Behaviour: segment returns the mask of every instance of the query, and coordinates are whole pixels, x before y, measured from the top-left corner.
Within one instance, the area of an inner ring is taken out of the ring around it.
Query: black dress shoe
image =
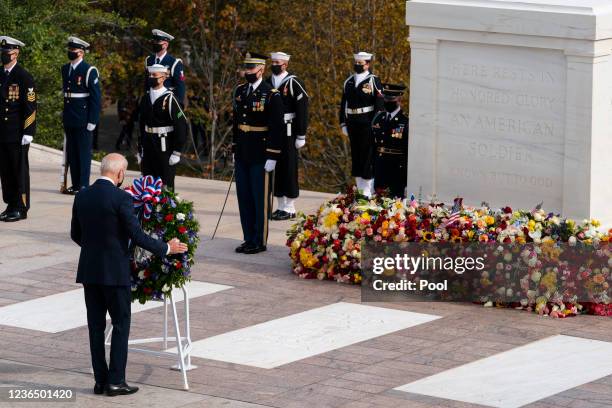
[[[115,385],[111,384],[107,384],[105,388],[106,392],[106,395],[111,396],[123,395],[127,395],[132,394],[137,392],[139,388],[134,386],[130,386],[124,382],[125,383]]]
[[[98,383],[96,382],[93,389],[94,393],[94,394],[99,395],[103,394],[105,389],[105,384]]]
[[[249,245],[247,242],[243,242],[242,244],[235,248],[235,252],[240,253],[244,253],[244,249]]]
[[[278,210],[274,211],[271,215],[271,220],[278,220],[278,216],[284,211]]]
[[[0,214],[0,221],[5,221],[8,215],[9,211],[7,208],[6,210],[1,213]]]
[[[64,191],[64,194],[72,195],[76,195],[80,189],[73,186],[72,186],[68,188]]]
[[[277,216],[276,220],[280,220],[280,221],[293,219],[297,216],[296,215],[295,213],[290,213],[285,211],[281,211],[279,215]]]
[[[249,245],[244,248],[244,253],[247,254],[255,254],[266,251],[266,249],[267,249],[265,245]]]
[[[8,222],[14,222],[28,218],[27,217],[27,213],[24,211],[10,211],[12,212],[8,212],[6,216],[3,220],[3,221]]]

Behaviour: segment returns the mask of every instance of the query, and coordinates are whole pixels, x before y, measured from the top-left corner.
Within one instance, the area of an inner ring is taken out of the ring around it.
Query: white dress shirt
[[[289,72],[285,71],[278,75],[272,75],[272,81],[273,87],[278,89],[282,81],[288,74],[288,73]]]

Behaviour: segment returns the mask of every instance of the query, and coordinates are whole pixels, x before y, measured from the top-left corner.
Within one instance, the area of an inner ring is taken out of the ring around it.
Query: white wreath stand
[[[185,337],[181,337],[176,304],[172,291],[168,296],[164,296],[164,312],[163,337],[150,338],[129,340],[128,344],[132,345],[162,342],[164,351],[168,348],[168,342],[176,342],[177,353],[171,352],[154,350],[132,347],[128,347],[128,350],[133,352],[154,355],[160,357],[178,358],[178,363],[170,368],[182,372],[184,387],[185,391],[189,389],[187,377],[187,371],[198,368],[191,364],[191,358],[192,344],[190,335],[189,300],[187,290],[184,285],[182,288],[184,300],[185,324]],[[168,337],[168,304],[171,304],[174,323],[175,337]],[[110,346],[110,341],[112,333],[112,326],[111,324],[105,337],[105,345]]]

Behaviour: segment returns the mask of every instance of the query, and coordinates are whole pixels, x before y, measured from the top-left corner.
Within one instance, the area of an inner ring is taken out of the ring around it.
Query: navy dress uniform
[[[150,88],[141,100],[139,109],[140,127],[138,149],[141,155],[141,166],[142,174],[161,178],[165,186],[170,190],[174,190],[174,182],[176,171],[176,165],[180,160],[180,156],[187,138],[187,122],[185,114],[173,93],[161,84],[155,84],[156,89]],[[149,73],[167,73],[166,68],[162,65],[157,64],[148,68]]]
[[[0,221],[11,222],[27,218],[27,212],[30,207],[30,186],[28,152],[30,143],[35,135],[36,127],[36,112],[37,106],[35,84],[32,76],[17,61],[18,55],[24,43],[11,37],[1,36],[0,41],[3,68],[0,72],[0,182],[2,186],[3,201],[7,204],[7,209],[0,214]]]
[[[267,250],[268,223],[271,209],[273,170],[281,154],[282,139],[286,127],[283,118],[284,109],[281,94],[262,78],[257,78],[257,73],[247,73],[245,75],[247,82],[237,86],[233,94],[233,138],[232,149],[235,159],[235,175],[240,217],[244,241],[235,251],[241,253],[252,254]],[[243,64],[247,70],[261,66],[263,71],[267,57],[261,54],[247,53]]]
[[[184,68],[182,60],[171,55],[162,47],[164,42],[168,43],[174,39],[173,36],[159,29],[152,29],[153,39],[153,50],[155,53],[146,57],[145,62],[145,70],[148,74],[147,67],[157,64],[164,65],[170,74],[164,83],[164,86],[173,93],[178,100],[181,106],[184,106],[185,96],[185,83]],[[145,83],[145,92],[148,88]]]
[[[284,220],[294,218],[296,213],[295,206],[295,200],[299,195],[298,168],[298,149],[304,146],[305,142],[308,122],[308,109],[309,97],[302,82],[294,74],[282,70],[283,65],[272,65],[273,75],[268,78],[267,82],[280,93],[284,108],[284,118],[285,126],[281,143],[282,152],[276,165],[274,179],[274,195],[278,201],[277,209],[272,215],[272,220]],[[272,52],[271,59],[277,61],[289,61],[290,55],[283,52]]]
[[[66,139],[66,146],[67,160],[70,170],[72,186],[65,191],[69,194],[74,194],[82,188],[89,186],[92,149],[93,132],[99,121],[101,106],[101,98],[100,81],[98,69],[84,61],[78,50],[84,52],[89,49],[90,44],[76,37],[69,37],[67,46],[70,62],[62,66],[61,71],[64,96],[63,123]]]
[[[377,113],[372,122],[372,130],[376,145],[374,186],[376,191],[387,190],[391,197],[404,197],[407,183],[408,135],[409,119],[402,111],[399,99],[407,88],[400,84],[383,84],[383,93],[385,101],[385,111]]]
[[[352,164],[352,176],[356,178],[357,188],[367,196],[371,195],[374,173],[374,141],[372,136],[370,124],[376,112],[383,110],[382,84],[379,78],[368,70],[364,70],[363,63],[369,64],[372,59],[372,53],[360,52],[354,55],[355,65],[355,72],[344,82],[339,114],[340,125],[350,140]]]

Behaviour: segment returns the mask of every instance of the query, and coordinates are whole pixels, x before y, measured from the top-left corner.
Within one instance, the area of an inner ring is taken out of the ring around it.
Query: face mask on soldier
[[[2,51],[1,56],[1,61],[3,65],[5,65],[11,62],[11,53],[10,55],[8,51]]]
[[[358,64],[354,64],[354,71],[357,73],[363,73],[364,71],[364,65]]]
[[[72,61],[78,58],[78,52],[69,50],[68,52],[67,50],[67,55],[68,59]]]
[[[245,78],[248,82],[252,84],[256,82],[258,78],[257,77],[257,73],[245,73]]]
[[[274,75],[278,75],[282,73],[282,66],[280,65],[272,65],[271,68],[271,70]]]
[[[154,52],[157,53],[162,51],[162,44],[158,43],[153,43],[152,47]]]
[[[385,110],[390,113],[396,110],[398,106],[398,105],[397,101],[393,100],[385,100],[384,103]]]
[[[149,88],[153,88],[157,86],[159,84],[158,80],[159,78],[152,77],[148,77],[147,80],[147,84]]]

